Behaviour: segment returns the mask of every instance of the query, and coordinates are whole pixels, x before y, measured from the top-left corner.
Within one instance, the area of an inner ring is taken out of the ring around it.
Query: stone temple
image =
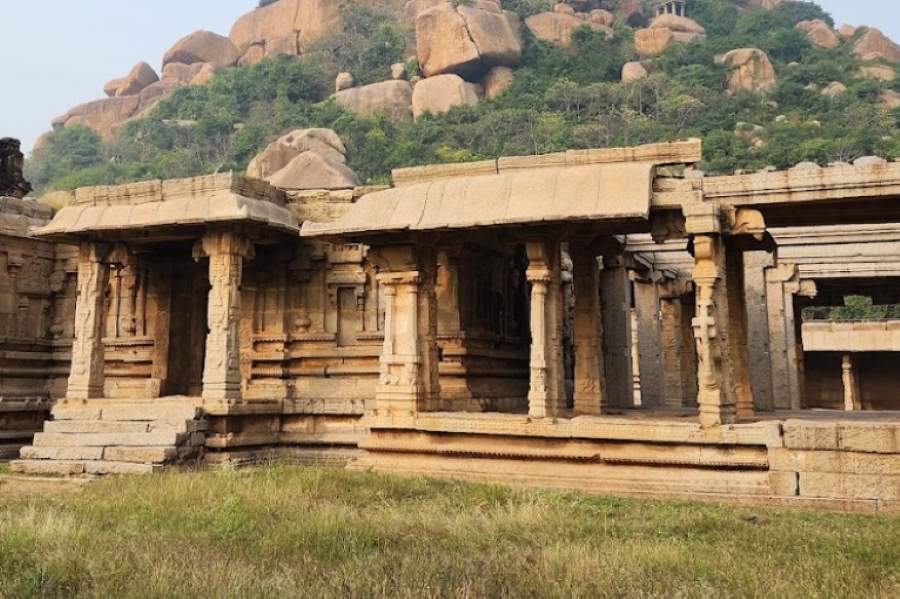
[[[255,463],[266,460],[575,488],[602,492],[876,511],[900,511],[900,320],[837,321],[813,317],[851,294],[870,297],[876,305],[900,303],[900,163],[871,158],[825,167],[805,163],[786,171],[707,178],[693,167],[702,157],[698,140],[626,148],[586,150],[396,170],[391,188],[282,189],[231,174],[80,189],[73,204],[56,212],[23,197],[28,192],[4,156],[0,226],[0,441],[19,472],[77,474],[146,473],[170,466]]]

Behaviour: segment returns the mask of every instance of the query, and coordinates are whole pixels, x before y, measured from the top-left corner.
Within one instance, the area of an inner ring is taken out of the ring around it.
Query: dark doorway
[[[188,259],[175,261],[173,272],[171,314],[168,365],[168,372],[163,391],[164,395],[183,395],[197,397],[202,394],[202,377],[204,368],[206,337],[208,331],[207,316],[208,299],[210,288],[208,274],[208,263],[205,259],[198,262]]]

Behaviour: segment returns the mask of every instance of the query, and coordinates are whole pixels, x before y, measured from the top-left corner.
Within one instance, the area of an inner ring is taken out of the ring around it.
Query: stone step
[[[202,414],[202,410],[196,405],[164,402],[150,402],[120,403],[113,400],[103,400],[107,403],[98,401],[87,404],[63,403],[55,406],[52,413],[54,420],[93,421],[97,420],[135,422],[159,421],[176,423],[198,419]]]
[[[39,447],[101,447],[120,446],[143,447],[176,446],[190,442],[192,436],[197,435],[203,437],[202,433],[178,433],[163,431],[148,433],[86,433],[80,434],[58,433],[40,433],[35,435],[33,445]]]
[[[23,447],[20,455],[23,460],[99,460],[103,459],[104,447],[52,447],[30,446],[28,447]]]
[[[100,460],[96,461],[64,460],[37,460],[24,459],[11,462],[10,467],[13,472],[31,474],[79,475],[86,474],[95,474],[99,475],[112,474],[148,474],[158,471],[161,467],[156,464],[146,464]]]
[[[151,422],[127,422],[92,420],[59,420],[46,422],[44,426],[44,433],[63,433],[74,434],[97,433],[148,433]],[[173,430],[170,432],[181,432]]]
[[[178,448],[169,446],[163,447],[120,447],[106,447],[103,451],[103,457],[106,461],[151,464],[162,464],[173,460],[180,456]]]

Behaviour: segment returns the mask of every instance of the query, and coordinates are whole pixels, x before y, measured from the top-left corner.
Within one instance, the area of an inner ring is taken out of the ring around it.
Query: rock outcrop
[[[416,84],[413,90],[412,105],[414,118],[419,119],[423,114],[430,113],[436,115],[444,113],[455,107],[477,104],[482,93],[481,87],[475,84],[467,82],[457,75],[453,74],[447,74],[428,78]]]
[[[893,90],[886,90],[880,94],[879,99],[879,103],[891,109],[895,108],[900,107],[900,93]]]
[[[259,8],[239,18],[232,27],[229,37],[236,47],[241,57],[241,64],[254,64],[266,57],[273,57],[281,54],[298,55],[310,46],[341,27],[340,1],[332,0],[280,0],[265,7]]]
[[[648,74],[648,72],[644,65],[640,62],[627,62],[623,67],[621,77],[621,81],[624,83],[628,83],[645,78]]]
[[[348,72],[342,72],[337,75],[335,82],[335,91],[338,92],[351,88],[354,84],[354,79],[352,75]]]
[[[487,99],[494,99],[503,93],[512,83],[514,79],[514,73],[511,68],[503,66],[497,66],[490,69],[483,80],[482,85],[484,89],[484,94]]]
[[[561,12],[545,12],[528,17],[525,21],[527,27],[536,38],[562,48],[571,48],[573,41],[573,35],[576,30],[582,27],[588,27],[595,31],[602,31],[609,39],[615,34],[606,22],[606,18],[598,14],[596,18],[592,19],[590,14]]]
[[[247,169],[247,176],[268,181],[273,185],[286,189],[344,189],[359,186],[359,181],[356,175],[345,163],[346,148],[336,133],[330,129],[300,129],[292,132],[278,139],[252,160]]]
[[[148,86],[159,81],[159,77],[156,72],[150,65],[145,62],[140,62],[123,78],[118,80],[118,84],[112,96],[124,96],[135,95],[139,93]]]
[[[409,82],[404,80],[390,80],[363,86],[340,90],[332,96],[336,103],[348,110],[360,115],[367,116],[378,114],[383,112],[389,114],[392,120],[397,121],[408,119],[412,113],[412,101],[413,89]]]
[[[517,65],[521,57],[521,44],[518,19],[514,14],[501,9],[498,2],[491,0],[480,0],[474,4],[457,6],[450,2],[442,2],[419,13],[416,19],[416,42],[418,61],[423,72],[427,77],[452,73],[468,77],[476,76],[494,65]]]
[[[834,49],[840,45],[840,40],[828,24],[819,18],[814,20],[808,20],[797,23],[796,28],[806,33],[807,39],[813,44],[820,47],[828,49]]]
[[[214,74],[216,70],[214,66],[209,63],[196,63],[192,64],[176,63],[169,63],[163,68],[161,81],[171,84],[186,85],[196,85],[201,84],[200,81],[208,80],[208,75],[210,71]]]
[[[847,24],[843,24],[838,30],[839,36],[845,40],[848,40],[853,37],[856,33],[858,29],[857,27]]]
[[[103,139],[108,140],[112,138],[117,127],[138,111],[141,101],[139,96],[121,96],[98,100],[79,105],[71,109],[65,114],[53,120],[53,126],[71,127],[77,125],[83,125],[97,132]]]
[[[827,97],[831,98],[835,98],[846,93],[848,88],[842,83],[837,81],[834,81],[821,90],[821,94]]]
[[[24,178],[23,173],[24,157],[20,149],[20,140],[9,138],[2,138],[0,142],[0,197],[6,197],[23,198],[32,191],[32,187]]]
[[[636,31],[634,38],[635,48],[640,55],[646,57],[658,56],[674,43],[688,43],[705,40],[706,34],[705,29],[696,22],[691,19],[670,14],[663,14],[653,20],[648,28]]]
[[[884,65],[871,65],[859,67],[858,75],[862,77],[878,79],[887,82],[893,81],[896,77],[896,72],[894,68]]]
[[[163,57],[163,67],[171,63],[180,63],[191,65],[198,63],[209,63],[218,68],[228,67],[236,64],[240,56],[237,47],[229,38],[207,31],[197,31],[179,40]]]
[[[896,44],[879,30],[875,28],[867,28],[863,34],[857,39],[853,46],[853,52],[859,57],[864,60],[884,60],[890,62],[900,62],[900,45]]]
[[[775,86],[777,79],[774,69],[767,55],[764,51],[754,48],[742,48],[733,50],[716,58],[716,62],[729,67],[733,70],[729,77],[728,88],[731,92],[747,91],[756,92],[768,92]]]

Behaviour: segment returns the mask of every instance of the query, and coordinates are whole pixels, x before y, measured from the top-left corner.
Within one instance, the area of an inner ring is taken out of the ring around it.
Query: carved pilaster
[[[563,360],[562,297],[560,270],[560,248],[558,242],[536,241],[525,244],[529,262],[526,276],[531,285],[531,332],[532,340],[530,362],[529,414],[534,417],[551,417],[561,415],[565,410],[566,401]]]
[[[253,249],[252,243],[238,233],[230,231],[211,232],[204,236],[195,249],[195,256],[207,256],[209,260],[209,277],[211,286],[208,303],[208,328],[203,378],[203,398],[214,400],[237,400],[241,398],[240,347],[239,332],[241,309],[241,283],[244,258],[252,255]]]
[[[438,375],[437,320],[435,292],[435,267],[432,253],[429,248],[397,247],[373,249],[370,257],[382,270],[376,278],[383,291],[385,306],[384,341],[380,362],[380,375],[375,397],[376,411],[382,414],[411,415],[431,409],[440,397],[440,388]]]
[[[851,354],[845,353],[842,358],[842,375],[844,402],[844,407],[845,411],[860,411],[862,407],[860,386],[853,358]]]
[[[83,243],[80,248],[78,264],[78,275],[74,330],[75,338],[73,343],[70,375],[68,380],[67,399],[83,400],[103,397],[104,377],[104,351],[103,338],[105,307],[105,294],[109,279],[109,267],[104,261],[107,248],[97,244]]]

